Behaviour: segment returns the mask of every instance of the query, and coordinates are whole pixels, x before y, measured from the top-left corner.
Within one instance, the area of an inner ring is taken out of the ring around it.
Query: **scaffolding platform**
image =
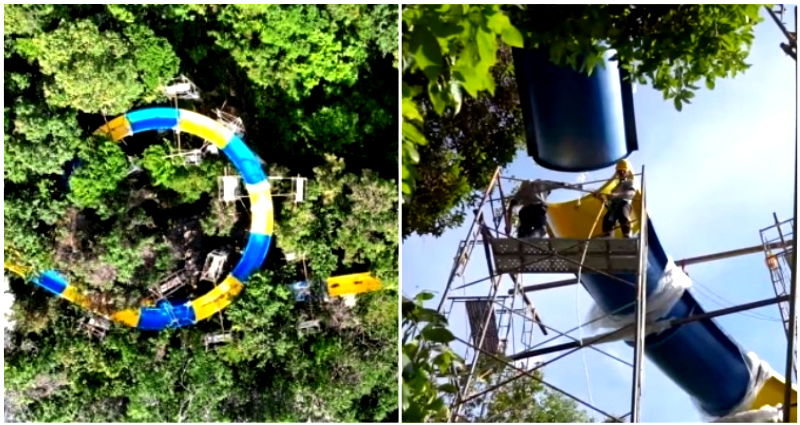
[[[583,261],[583,272],[599,271],[612,274],[617,273],[638,273],[640,263],[639,254],[640,241],[636,238],[626,239],[620,238],[569,239],[563,238],[528,239],[501,238],[491,238],[490,243],[497,273],[577,273],[585,248],[586,255]]]

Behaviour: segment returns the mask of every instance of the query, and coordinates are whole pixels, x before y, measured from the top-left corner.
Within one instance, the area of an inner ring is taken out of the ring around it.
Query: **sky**
[[[782,221],[793,216],[795,113],[795,62],[778,47],[786,39],[763,10],[764,20],[756,27],[754,44],[746,61],[753,66],[734,78],[718,80],[714,90],[701,89],[681,113],[656,90],[638,85],[634,98],[639,149],[629,157],[635,169],[646,166],[647,209],[665,250],[674,260],[760,244],[759,229],[772,225],[774,211]],[[630,410],[631,368],[585,348],[544,368],[545,380],[613,414],[622,415]],[[762,253],[686,267],[694,285],[690,290],[707,311],[775,296]],[[415,235],[402,241],[402,293],[409,298],[423,289],[438,295],[427,304],[435,308],[444,289],[459,242],[466,237],[471,215],[463,225],[437,238]],[[716,318],[717,324],[740,346],[765,360],[782,375],[785,367],[786,340],[776,305]],[[687,395],[649,360],[645,362],[641,420],[651,422],[693,422],[706,420]],[[545,323],[563,331],[585,321],[593,299],[579,285],[532,293],[532,299]],[[541,178],[567,182],[604,179],[613,174],[613,167],[585,174],[554,172],[538,166],[523,149],[502,174],[527,179]],[[457,278],[454,286],[488,276],[481,246],[477,246],[463,278]],[[631,362],[633,350],[622,342],[603,344],[598,347]],[[466,340],[468,327],[462,312],[454,308],[450,328]],[[565,275],[526,275],[522,285],[569,278]],[[487,295],[488,284],[457,291],[452,295]],[[554,193],[550,200],[562,201],[576,196],[572,193]],[[535,344],[545,340],[538,329],[534,334]],[[596,331],[583,329],[582,336],[592,335]],[[793,27],[790,12],[784,22]],[[551,344],[569,341],[562,337]],[[511,286],[507,281],[501,293]]]

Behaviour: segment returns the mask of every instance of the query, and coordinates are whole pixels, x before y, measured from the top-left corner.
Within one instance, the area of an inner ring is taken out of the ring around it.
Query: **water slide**
[[[175,108],[155,107],[128,112],[110,121],[96,132],[107,135],[116,142],[128,136],[147,131],[172,130],[187,133],[204,139],[226,154],[240,174],[246,185],[250,201],[251,226],[248,240],[238,263],[231,272],[206,294],[180,304],[174,304],[168,300],[162,300],[154,306],[143,306],[137,309],[126,309],[108,314],[94,309],[90,299],[56,270],[49,270],[26,277],[35,284],[60,297],[119,323],[144,330],[160,330],[188,326],[205,319],[226,308],[241,291],[250,275],[261,266],[267,254],[273,232],[273,207],[269,183],[258,159],[241,138],[219,122],[195,112]]]
[[[633,106],[629,91],[614,63],[610,62],[590,78],[576,72],[550,64],[545,56],[533,51],[515,50],[514,56],[530,154],[538,164],[556,170],[578,172],[606,167],[627,156],[636,148]],[[681,388],[689,394],[704,413],[715,418],[784,403],[784,378],[741,347],[710,318],[648,334],[645,349],[648,357]],[[671,282],[682,279],[691,283],[689,278],[669,259],[660,242],[653,223],[648,218],[647,229],[648,250],[646,276],[649,314],[652,307],[658,308],[656,319],[676,319],[706,312],[688,290],[671,290],[673,297],[665,304],[663,300]],[[600,236],[600,225],[590,234],[602,206],[601,201],[589,195],[577,200],[549,205],[548,222],[553,236],[582,239]],[[616,312],[615,319],[634,315],[635,288],[609,277],[584,271],[581,282],[603,312]],[[634,201],[632,218],[634,235],[638,233],[642,198],[640,191]],[[599,191],[608,194],[617,182],[612,178]],[[790,420],[797,422],[796,389]],[[618,278],[635,282],[635,276],[620,274]]]

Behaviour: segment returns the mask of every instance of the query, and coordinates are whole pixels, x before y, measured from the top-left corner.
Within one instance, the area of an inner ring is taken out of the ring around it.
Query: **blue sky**
[[[718,80],[715,90],[700,89],[692,103],[679,112],[656,91],[639,85],[634,96],[640,150],[629,156],[635,168],[646,165],[648,211],[666,251],[673,260],[759,244],[759,229],[771,225],[773,211],[783,220],[792,217],[793,168],[795,64],[777,45],[785,39],[765,12],[765,20],[756,27],[755,41],[747,61],[752,67],[734,78]],[[616,415],[629,411],[631,369],[586,348],[543,369],[546,380]],[[757,254],[687,267],[695,285],[691,291],[706,310],[763,299],[774,295],[762,254]],[[471,216],[463,227],[449,231],[439,238],[413,236],[403,241],[402,254],[403,295],[412,296],[423,289],[442,294],[459,241],[465,237]],[[721,328],[747,351],[752,351],[781,373],[784,369],[786,341],[776,305],[716,319]],[[677,422],[704,420],[689,398],[651,362],[645,364],[642,421]],[[585,319],[592,300],[580,286],[574,286],[533,293],[533,300],[546,324],[566,331]],[[523,150],[503,173],[521,178],[542,178],[571,182],[577,181],[579,174],[554,172],[538,166]],[[455,285],[484,277],[488,274],[480,245],[475,251],[463,280],[458,278]],[[619,341],[599,347],[630,361],[633,350]],[[466,322],[454,313],[450,323],[454,332],[466,338]],[[542,276],[526,275],[523,284],[562,279],[569,276]],[[606,178],[614,172],[611,168],[586,174],[587,180]],[[484,284],[479,290],[459,290],[455,295],[485,295],[488,287]],[[571,198],[572,193],[554,194],[553,200]],[[545,340],[537,330],[534,337],[538,343]],[[439,296],[429,304],[435,307]],[[501,292],[511,286],[507,281]],[[593,333],[584,329],[584,336]]]

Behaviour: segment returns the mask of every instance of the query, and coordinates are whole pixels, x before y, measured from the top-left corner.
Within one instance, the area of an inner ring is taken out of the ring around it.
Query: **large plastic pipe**
[[[673,328],[656,335],[650,335],[646,340],[645,353],[675,382],[696,400],[705,413],[715,416],[725,416],[741,403],[750,384],[750,375],[744,351],[731,340],[716,324],[711,318]],[[590,195],[579,200],[552,204],[548,208],[548,219],[552,230],[557,237],[587,238],[594,222],[602,212],[600,201]],[[635,291],[633,285],[597,273],[583,272],[581,282],[598,305],[605,311],[609,312],[621,309],[617,314],[624,315],[632,314],[634,310]],[[646,280],[648,297],[658,290],[659,281],[664,274],[668,258],[662,247],[653,224],[649,220]],[[678,301],[664,317],[669,318],[680,318],[704,312],[688,291]],[[639,213],[641,206],[641,198],[637,193],[632,210],[634,233],[640,228]],[[635,275],[621,274],[615,276],[630,282],[636,282]],[[615,181],[610,181],[598,191],[608,193],[612,188]],[[596,227],[590,237],[599,237],[602,230]]]
[[[563,67],[552,64],[544,50],[514,49],[513,54],[519,93],[526,133],[528,152],[539,165],[553,170],[574,172],[604,168],[627,156],[637,148],[637,144],[631,87],[617,66],[618,62],[609,60],[613,53],[609,51],[604,55],[605,67],[596,66],[591,76]]]

